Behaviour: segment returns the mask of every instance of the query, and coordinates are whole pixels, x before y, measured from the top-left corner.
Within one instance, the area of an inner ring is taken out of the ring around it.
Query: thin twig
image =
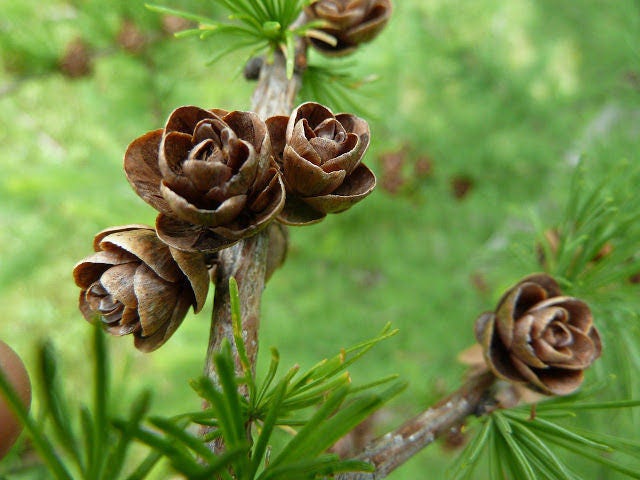
[[[430,408],[405,423],[395,430],[386,434],[371,442],[356,458],[363,461],[370,463],[375,467],[375,471],[370,473],[350,472],[336,475],[335,480],[378,480],[384,478],[394,470],[403,464],[421,450],[432,443],[438,438],[463,422],[468,416],[478,412],[484,403],[490,398],[488,394],[495,381],[495,376],[489,372],[470,377],[462,387]]]

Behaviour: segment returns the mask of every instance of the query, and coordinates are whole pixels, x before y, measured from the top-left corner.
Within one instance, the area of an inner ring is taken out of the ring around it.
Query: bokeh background
[[[279,347],[283,365],[298,363],[306,367],[376,333],[389,321],[401,332],[382,344],[351,370],[355,379],[362,382],[396,372],[411,383],[407,391],[384,410],[372,428],[378,432],[407,418],[457,386],[465,369],[455,357],[473,342],[472,324],[477,315],[493,306],[500,291],[537,267],[516,252],[533,250],[536,240],[531,211],[552,217],[561,210],[573,169],[582,158],[596,177],[624,158],[637,163],[640,140],[640,3],[636,0],[477,0],[397,0],[391,24],[378,39],[348,59],[330,67],[349,76],[324,82],[334,97],[321,99],[336,111],[348,109],[370,120],[373,140],[365,161],[378,173],[380,187],[364,202],[315,226],[291,230],[289,259],[270,281],[263,298],[260,369],[265,367],[270,346]],[[16,349],[33,370],[36,345],[45,338],[52,339],[63,360],[65,388],[81,399],[90,388],[89,329],[76,307],[78,291],[70,275],[75,263],[90,253],[93,235],[107,226],[154,222],[155,212],[134,194],[122,171],[122,156],[130,140],[160,126],[175,107],[187,104],[236,110],[249,108],[253,85],[242,78],[243,55],[232,55],[210,66],[206,63],[225,45],[171,37],[187,24],[149,11],[137,0],[0,0],[0,338]],[[134,351],[130,338],[109,338],[121,405],[146,385],[157,391],[153,412],[167,414],[198,408],[199,402],[187,382],[201,373],[209,329],[210,304],[198,317],[191,314],[165,347],[147,356]],[[390,477],[399,479],[442,478],[455,455],[452,444],[431,447]],[[211,1],[173,0],[164,4],[211,16],[224,14]],[[589,478],[618,478],[609,473],[595,472]],[[327,66],[326,61],[313,54],[312,63]]]

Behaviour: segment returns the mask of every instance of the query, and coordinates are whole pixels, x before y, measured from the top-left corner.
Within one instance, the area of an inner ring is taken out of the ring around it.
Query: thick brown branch
[[[264,119],[276,115],[288,115],[293,108],[296,96],[300,86],[300,80],[298,74],[294,74],[293,78],[288,79],[286,73],[286,61],[281,52],[275,52],[272,62],[265,62],[261,70],[259,81],[252,98],[253,109],[258,115]]]
[[[215,292],[209,343],[206,359],[204,373],[218,385],[218,379],[214,368],[213,357],[225,339],[233,346],[236,373],[242,376],[242,369],[235,345],[231,315],[229,291],[229,281],[232,276],[238,283],[243,335],[248,358],[254,371],[259,345],[258,336],[261,298],[264,287],[269,241],[268,228],[256,235],[243,240],[219,253],[215,284]],[[300,78],[296,73],[290,80],[286,75],[286,65],[284,57],[279,51],[274,53],[273,62],[264,64],[261,71],[258,85],[253,96],[253,109],[264,119],[277,114],[288,115],[292,109],[300,84]],[[213,442],[212,447],[214,451],[220,452],[225,448],[220,442]],[[245,396],[247,391],[241,391]],[[203,433],[208,433],[206,428]]]
[[[407,422],[397,429],[384,435],[370,443],[356,459],[371,463],[375,467],[375,471],[371,473],[360,473],[354,472],[337,475],[335,480],[378,480],[384,478],[390,473],[422,449],[432,443],[439,437],[459,425],[470,415],[478,411],[487,398],[488,393],[495,380],[492,373],[484,373],[470,378],[461,388],[422,413]]]
[[[266,257],[268,246],[268,234],[260,233],[254,236],[244,240],[235,245],[220,252],[217,273],[212,321],[205,373],[217,383],[217,376],[213,367],[213,357],[216,352],[220,351],[220,347],[225,338],[234,348],[235,367],[238,375],[242,375],[242,368],[235,347],[231,317],[231,312],[229,290],[229,280],[233,276],[238,283],[243,333],[243,338],[249,359],[254,363],[258,350],[258,335],[260,304],[261,296],[264,286],[264,280],[266,268]]]
[[[254,365],[258,349],[258,332],[260,313],[260,300],[264,285],[268,245],[268,236],[266,230],[252,237],[241,241],[232,247],[220,252],[217,276],[215,280],[216,286],[209,345],[204,373],[215,381],[216,377],[213,367],[213,354],[218,351],[224,337],[230,342],[234,346],[229,299],[228,283],[231,276],[238,282],[244,335],[249,359]],[[272,63],[265,63],[262,69],[259,82],[253,97],[253,109],[263,118],[278,114],[288,114],[292,109],[301,82],[297,74],[289,80],[286,75],[286,68],[284,56],[280,52],[276,52]],[[236,371],[241,374],[239,362],[236,358]]]

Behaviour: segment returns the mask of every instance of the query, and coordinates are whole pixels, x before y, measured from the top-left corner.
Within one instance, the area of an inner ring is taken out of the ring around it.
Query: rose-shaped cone
[[[501,298],[495,311],[483,314],[476,322],[476,336],[483,349],[486,362],[496,375],[509,381],[523,383],[543,393],[551,395],[566,395],[575,391],[583,381],[583,373],[601,354],[601,341],[598,332],[594,326],[591,311],[585,303],[575,298],[564,296],[555,280],[544,274],[536,274],[524,278]]]
[[[275,150],[275,156],[280,162],[287,193],[286,204],[278,219],[283,223],[293,225],[301,225],[315,223],[325,217],[327,213],[336,213],[344,211],[371,193],[376,183],[375,175],[361,161],[369,145],[370,134],[367,122],[353,115],[347,114],[334,115],[329,109],[317,103],[310,102],[301,105],[293,111],[286,125],[280,116],[268,120],[267,124],[276,145],[282,146],[283,151]]]
[[[94,249],[96,253],[80,261],[73,269],[74,280],[81,289],[79,307],[86,319],[93,322],[98,316],[106,331],[114,335],[133,334],[135,347],[142,351],[153,351],[165,343],[182,322],[191,305],[197,313],[203,306],[208,292],[209,274],[204,255],[200,253],[187,253],[169,247],[158,238],[153,228],[143,225],[129,225],[118,227],[112,227],[97,234],[94,240]]]
[[[173,110],[164,129],[152,131],[133,141],[128,148],[123,162],[128,180],[140,197],[160,212],[156,222],[157,235],[168,245],[181,250],[214,252],[227,247],[241,239],[254,235],[275,218],[284,205],[285,195],[284,185],[276,164],[272,157],[271,144],[266,124],[253,112],[227,112],[220,110],[205,110],[191,105]]]
[[[369,42],[379,34],[386,25],[392,13],[392,6],[390,0],[319,0],[312,3],[307,9],[307,14],[313,19],[324,20],[327,25],[318,29],[335,38],[337,43],[333,45],[320,38],[313,37],[310,39],[313,46],[325,55],[334,56],[346,55],[356,49],[359,44]]]

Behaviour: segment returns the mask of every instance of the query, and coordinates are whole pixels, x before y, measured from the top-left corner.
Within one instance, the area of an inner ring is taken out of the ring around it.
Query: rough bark
[[[370,463],[375,467],[375,471],[371,473],[350,472],[336,475],[336,480],[378,480],[384,478],[418,452],[432,443],[438,438],[460,424],[470,415],[476,413],[489,398],[488,393],[495,380],[493,374],[485,373],[470,378],[462,387],[436,404],[405,423],[395,430],[386,434],[371,442],[356,459]]]
[[[218,385],[218,379],[215,372],[213,358],[225,339],[231,344],[234,354],[236,375],[242,375],[242,368],[234,341],[229,292],[229,281],[232,276],[238,284],[243,336],[248,358],[254,372],[258,352],[261,297],[264,289],[269,243],[268,228],[261,232],[219,252],[216,274],[212,280],[215,284],[215,292],[209,341],[204,370],[204,374],[210,378]],[[265,62],[261,70],[259,81],[252,99],[252,109],[264,119],[274,115],[288,115],[292,109],[300,84],[300,79],[297,73],[289,80],[286,75],[286,66],[284,56],[279,52],[275,52],[272,62]],[[220,453],[225,447],[219,441],[211,444],[213,450]],[[242,389],[241,394],[247,395],[246,389]],[[208,429],[204,429],[202,433],[207,433]]]
[[[261,296],[264,288],[268,245],[268,234],[266,229],[252,237],[242,240],[233,246],[220,252],[215,281],[215,294],[209,345],[204,373],[215,381],[217,380],[213,367],[213,354],[218,351],[224,337],[234,346],[228,286],[230,277],[234,277],[238,283],[242,317],[243,337],[246,343],[247,354],[251,363],[254,368],[258,350],[258,332],[260,320],[260,310]],[[253,108],[263,119],[278,114],[288,115],[292,108],[301,82],[297,74],[289,80],[286,75],[285,59],[280,52],[276,52],[271,63],[265,62],[262,68],[259,81],[253,97]],[[240,362],[236,357],[236,371],[241,374]]]

